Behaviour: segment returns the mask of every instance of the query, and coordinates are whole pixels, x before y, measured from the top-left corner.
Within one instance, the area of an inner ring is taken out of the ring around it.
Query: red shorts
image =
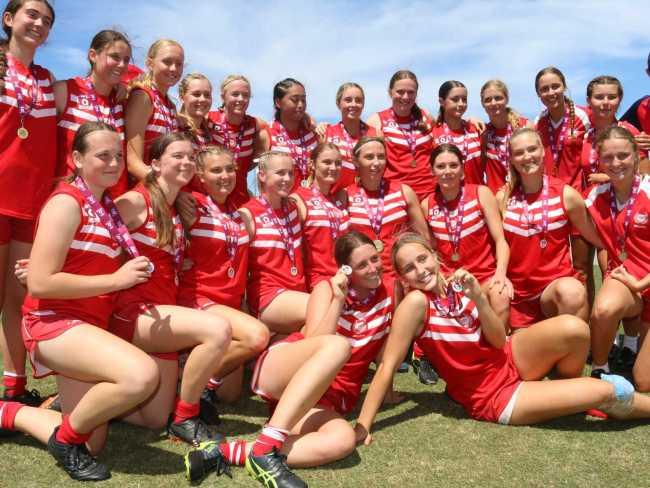
[[[526,328],[546,318],[542,312],[541,303],[541,294],[540,296],[529,300],[518,302],[511,302],[510,309],[510,325],[512,329]]]
[[[150,303],[134,302],[122,307],[119,311],[115,311],[111,317],[109,325],[109,331],[115,335],[132,344],[137,320],[140,315],[148,313],[156,306]],[[152,356],[165,360],[178,360],[178,351],[173,352],[153,353],[148,353]]]
[[[205,310],[213,306],[218,305],[226,306],[237,310],[241,309],[241,297],[232,297],[232,300],[218,302],[204,296],[198,295],[187,297],[179,294],[177,301],[177,305],[185,307],[200,310]]]
[[[289,289],[279,287],[277,288],[268,288],[256,298],[248,297],[248,302],[251,314],[258,319],[261,314],[271,303],[277,296]]]
[[[40,311],[26,314],[23,315],[21,331],[22,336],[25,347],[28,352],[34,378],[40,378],[57,373],[36,360],[35,355],[37,346],[39,342],[53,339],[59,336],[68,330],[79,325],[85,324],[86,322],[57,314],[52,311]]]
[[[0,215],[0,245],[8,244],[12,240],[28,243],[33,243],[35,230],[35,220],[23,219],[13,217],[5,215]]]

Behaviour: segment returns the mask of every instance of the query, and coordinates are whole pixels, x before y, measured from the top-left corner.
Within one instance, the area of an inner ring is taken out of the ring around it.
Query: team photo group
[[[406,399],[393,386],[394,373],[411,364],[423,384],[444,380],[446,395],[475,420],[520,427],[580,413],[612,422],[650,418],[650,343],[644,340],[650,319],[650,97],[636,104],[618,121],[624,86],[609,72],[590,80],[579,103],[570,98],[564,73],[555,66],[541,67],[529,82],[545,109],[532,121],[510,107],[508,86],[499,79],[486,80],[478,94],[486,119],[467,117],[468,89],[462,81],[448,80],[439,87],[437,113],[418,105],[418,78],[411,70],[397,70],[386,82],[386,110],[364,114],[364,88],[352,80],[332,89],[331,98],[341,112],[338,123],[318,122],[307,109],[308,89],[291,76],[274,85],[272,121],[248,113],[253,86],[242,73],[214,81],[199,72],[184,73],[186,54],[180,42],[162,37],[149,47],[142,67],[135,66],[130,38],[119,30],[102,30],[88,40],[86,73],[60,80],[33,59],[55,25],[55,7],[46,0],[10,0],[2,13],[5,41],[0,47],[0,244],[3,392],[0,398],[0,443],[12,443],[23,433],[41,442],[57,463],[74,481],[98,481],[110,478],[110,459],[100,460],[110,422],[119,421],[158,431],[188,445],[178,469],[192,482],[241,467],[265,487],[307,487],[298,470],[339,461],[370,444],[378,410]],[[219,434],[219,409],[247,394],[251,391],[268,405],[268,417],[254,441]],[[37,379],[54,374],[57,394],[47,399],[26,385],[30,375]],[[369,370],[375,371],[363,396]]]

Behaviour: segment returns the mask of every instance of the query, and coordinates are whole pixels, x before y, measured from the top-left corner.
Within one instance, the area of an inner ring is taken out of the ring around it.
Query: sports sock
[[[13,372],[5,371],[3,374],[3,379],[4,391],[5,397],[9,398],[20,395],[24,394],[26,391],[26,387],[27,379],[25,375],[20,375]]]
[[[215,378],[213,377],[208,381],[207,388],[211,390],[217,390],[223,383],[223,379],[221,378]]]
[[[174,411],[174,417],[173,422],[178,423],[194,417],[198,416],[200,411],[200,407],[199,403],[190,403],[183,401],[178,398],[176,404]]]
[[[605,364],[599,365],[598,365],[594,363],[592,365],[592,371],[599,369],[600,369],[608,373],[610,372],[610,370],[608,362],[603,363]]]
[[[19,410],[25,406],[21,403],[10,401],[4,401],[0,400],[0,428],[12,431],[16,429],[14,424],[16,415]]]
[[[632,336],[624,335],[623,343],[623,347],[625,347],[629,349],[635,353],[637,353],[638,336]]]
[[[267,424],[263,429],[261,434],[259,435],[254,444],[252,449],[252,453],[254,456],[258,456],[266,454],[270,452],[275,448],[279,451],[282,447],[288,436],[289,431],[273,427]]]
[[[233,440],[235,441],[225,442],[220,444],[219,448],[221,452],[224,457],[231,465],[240,466],[244,466],[246,458],[246,450],[247,442],[244,440]]]
[[[80,433],[75,430],[70,424],[69,420],[70,416],[68,415],[63,415],[63,419],[61,424],[57,432],[56,436],[56,440],[62,443],[69,444],[83,444],[88,441],[92,433],[92,431],[88,433]]]

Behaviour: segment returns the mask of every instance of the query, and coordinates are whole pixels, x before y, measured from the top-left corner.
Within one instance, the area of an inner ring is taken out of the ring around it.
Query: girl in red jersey
[[[247,314],[240,311],[245,290],[248,267],[249,237],[231,197],[236,186],[236,168],[232,153],[221,147],[211,146],[199,152],[197,157],[198,175],[206,193],[196,192],[191,193],[197,203],[196,212],[189,221],[184,222],[190,241],[185,259],[189,267],[183,271],[179,287],[178,300],[179,305],[206,311],[228,319],[232,328],[232,341],[225,355],[216,377],[211,380],[203,397],[202,410],[207,400],[214,408],[217,386],[220,398],[233,401],[240,395],[242,364],[262,351],[268,343],[269,333],[265,325]],[[221,379],[234,371],[239,372],[222,386]]]
[[[156,139],[151,147],[151,170],[144,183],[117,199],[116,204],[136,244],[137,252],[149,258],[151,276],[147,283],[122,291],[117,297],[111,323],[111,331],[147,352],[157,354],[164,360],[161,388],[167,392],[166,402],[160,401],[159,416],[163,418],[173,409],[167,428],[169,435],[195,445],[214,436],[199,417],[199,399],[208,380],[217,372],[231,339],[231,328],[227,319],[213,314],[176,305],[179,274],[183,265],[185,242],[182,224],[173,206],[180,189],[190,181],[195,174],[194,151],[190,139],[182,133],[170,133]],[[173,407],[176,381],[177,351],[191,349],[183,371],[179,395]]]
[[[414,291],[408,294],[396,310],[382,358],[369,389],[356,426],[357,439],[369,444],[372,439],[370,432],[375,416],[390,385],[393,375],[412,340],[416,339],[447,383],[447,392],[474,419],[513,425],[532,424],[597,408],[617,419],[650,418],[650,398],[634,392],[634,387],[621,376],[604,375],[602,380],[580,377],[589,348],[589,330],[587,324],[577,317],[566,315],[543,321],[510,338],[506,336],[506,326],[496,315],[476,278],[465,270],[459,269],[447,280],[440,272],[435,253],[422,236],[407,234],[400,238],[393,249],[395,267]],[[542,381],[551,370],[562,379]]]
[[[334,191],[340,178],[343,164],[342,157],[336,144],[330,143],[320,143],[312,153],[310,159],[310,167],[313,178],[310,188],[300,188],[289,197],[296,203],[298,209],[303,228],[305,268],[305,274],[307,290],[311,291],[318,282],[329,278],[335,273],[337,268],[333,254],[334,242],[339,235],[347,230],[349,223],[349,217],[346,209],[347,205],[347,196],[344,190]]]
[[[455,145],[462,151],[464,163],[464,177],[467,183],[474,184],[484,184],[483,172],[481,164],[481,149],[480,134],[477,128],[470,122],[465,121],[462,117],[467,109],[467,89],[461,81],[450,80],[443,83],[439,89],[439,101],[440,107],[437,119],[432,131],[434,146],[446,143]]]
[[[287,455],[287,464],[292,467],[318,466],[346,457],[356,448],[354,431],[344,417],[356,407],[370,363],[379,355],[389,331],[393,308],[393,297],[381,281],[382,269],[381,259],[373,243],[365,234],[352,231],[337,238],[334,252],[339,269],[333,277],[316,285],[309,298],[308,315],[304,333],[296,333],[272,345],[256,364],[252,386],[271,405],[272,415],[247,456],[246,442],[239,441],[223,445],[220,454],[237,466],[246,463],[247,470],[260,481],[271,475],[276,483],[264,486],[294,487],[306,485],[278,461],[279,453]],[[331,351],[331,356],[324,355],[325,347]]]
[[[124,107],[119,93],[121,78],[127,71],[131,57],[131,44],[124,34],[111,30],[102,30],[93,37],[88,53],[88,58],[91,68],[89,75],[56,82],[53,86],[58,118],[57,137],[58,148],[57,175],[71,174],[75,169],[71,154],[71,147],[74,136],[80,125],[88,121],[102,121],[116,128],[122,140],[124,140]],[[123,171],[117,185],[111,189],[111,197],[115,198],[128,190],[127,172]]]
[[[120,226],[119,214],[105,190],[117,182],[123,169],[123,148],[118,134],[113,127],[101,122],[91,122],[83,125],[76,133],[72,148],[76,174],[59,184],[40,214],[38,228],[30,259],[27,281],[29,292],[24,305],[23,334],[25,345],[29,351],[35,378],[57,372],[57,384],[64,414],[60,427],[56,427],[48,441],[48,449],[74,480],[99,480],[111,477],[108,469],[92,458],[85,447],[86,442],[98,453],[105,439],[107,422],[144,402],[154,393],[159,378],[156,364],[143,352],[106,331],[113,306],[113,292],[144,283],[149,279],[146,257],[136,257],[123,264],[122,253],[129,244],[128,234]],[[51,426],[53,417],[37,419]],[[36,437],[43,441],[42,433]]]
[[[421,202],[422,209],[426,217],[435,242],[442,269],[445,274],[450,274],[461,267],[476,276],[493,309],[504,323],[508,322],[510,300],[513,296],[513,287],[506,275],[510,255],[510,251],[504,236],[503,227],[496,199],[486,186],[472,184],[463,179],[463,155],[458,146],[444,143],[436,147],[431,156],[433,173],[437,180],[436,192]]]
[[[218,145],[224,147],[232,152],[237,169],[236,187],[230,197],[237,207],[241,206],[247,202],[250,198],[247,188],[247,174],[252,169],[254,152],[262,146],[261,135],[261,129],[267,125],[264,121],[246,113],[251,97],[251,85],[247,78],[241,75],[228,75],[221,83],[220,90],[222,105],[217,111],[210,112],[209,117],[211,122],[212,140]]]
[[[597,247],[603,247],[588,215],[580,193],[557,178],[545,174],[543,161],[544,151],[539,135],[534,129],[522,128],[514,132],[510,140],[511,162],[509,183],[496,195],[503,215],[505,236],[510,248],[510,258],[507,275],[514,287],[514,298],[511,304],[510,319],[511,328],[516,331],[542,319],[560,314],[576,315],[584,320],[588,317],[588,304],[584,286],[577,278],[571,262],[569,240],[572,225],[585,237]]]
[[[247,289],[247,299],[251,312],[269,327],[271,331],[287,334],[298,330],[305,322],[307,303],[309,296],[306,290],[303,256],[303,231],[297,207],[293,200],[287,199],[294,185],[295,163],[287,152],[270,151],[260,155],[258,177],[260,189],[260,196],[251,200],[239,210],[248,232],[250,240],[249,263],[249,275]]]
[[[191,138],[197,152],[204,149],[212,143],[208,117],[212,104],[212,86],[209,80],[205,75],[198,73],[190,73],[183,78],[180,82],[178,90],[180,99],[182,104],[178,114],[179,124],[179,129],[187,134]]]
[[[127,151],[127,166],[131,179],[135,182],[143,181],[150,171],[150,166],[146,163],[150,160],[149,151],[152,142],[161,135],[178,130],[177,114],[175,104],[169,97],[168,92],[182,77],[184,61],[184,52],[182,47],[177,41],[166,39],[161,39],[156,41],[150,46],[145,63],[148,71],[144,77],[135,79],[131,83],[131,89],[127,104],[125,125],[126,129]]]
[[[294,162],[294,177],[292,191],[296,190],[300,185],[305,188],[309,186],[308,178],[309,174],[308,167],[309,156],[319,141],[315,131],[306,127],[308,120],[306,113],[306,97],[304,85],[295,79],[288,78],[279,82],[274,86],[273,95],[275,110],[274,122],[261,136],[261,147],[263,151],[275,151],[284,152],[290,155]]]
[[[650,180],[638,173],[639,159],[638,148],[632,134],[624,128],[612,125],[602,132],[596,142],[601,170],[610,180],[592,187],[587,198],[587,207],[607,250],[608,264],[603,284],[596,297],[591,317],[592,343],[592,377],[609,372],[608,354],[620,320],[641,316],[642,328],[641,345],[633,371],[636,385],[642,391],[650,391],[650,343],[647,339],[647,331],[650,320],[650,269],[648,262],[650,235]]]
[[[482,135],[481,150],[482,161],[481,165],[486,185],[491,189],[494,194],[505,184],[510,172],[509,142],[513,131],[521,127],[531,126],[529,121],[508,106],[509,94],[507,86],[500,80],[493,79],[486,82],[481,89],[481,103],[489,118],[485,131]]]
[[[336,104],[341,112],[341,121],[337,124],[328,125],[324,135],[325,142],[331,142],[337,146],[342,156],[342,171],[339,179],[333,188],[334,192],[348,187],[353,183],[357,174],[353,159],[353,148],[362,136],[376,136],[376,130],[362,121],[361,117],[365,102],[365,95],[361,86],[356,83],[349,82],[341,85],[336,93]]]
[[[350,218],[350,229],[357,230],[369,236],[374,242],[381,256],[385,272],[385,281],[391,290],[396,277],[390,262],[390,249],[395,236],[406,228],[410,228],[425,236],[429,235],[427,225],[415,193],[407,184],[387,180],[384,176],[387,165],[386,160],[387,152],[382,137],[362,137],[354,148],[353,154],[360,180],[348,188],[348,210]]]
[[[431,176],[429,158],[434,145],[431,132],[433,124],[430,114],[416,104],[417,91],[419,86],[415,74],[407,70],[399,70],[390,78],[388,94],[392,102],[391,108],[374,114],[368,119],[367,124],[376,130],[376,135],[385,138],[387,161],[385,178],[390,182],[403,183],[409,186],[416,193],[418,201],[432,193],[435,188],[435,181]]]
[[[14,263],[28,257],[33,242],[35,218],[50,192],[56,164],[56,112],[52,91],[53,77],[49,71],[33,62],[36,51],[46,40],[54,22],[55,14],[49,2],[42,0],[12,0],[7,3],[3,13],[3,29],[8,38],[6,53],[7,64],[3,90],[0,95],[0,307],[3,311],[1,342],[2,351],[4,396],[36,405],[42,401],[36,391],[26,392],[25,360],[27,356],[20,336],[21,306],[24,296],[24,289],[17,280],[6,274],[11,272]]]

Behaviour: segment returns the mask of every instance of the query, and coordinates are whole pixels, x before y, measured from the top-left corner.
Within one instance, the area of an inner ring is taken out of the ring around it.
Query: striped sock
[[[12,431],[16,429],[14,424],[16,415],[19,410],[25,406],[21,403],[9,401],[0,401],[0,428]]]
[[[240,466],[244,466],[246,458],[246,450],[247,442],[244,440],[235,440],[233,441],[221,443],[219,447],[221,452],[224,457],[231,465]]]
[[[217,390],[223,383],[223,379],[221,378],[215,378],[213,377],[208,381],[207,388],[211,390]]]
[[[279,451],[282,447],[288,436],[289,431],[273,427],[267,424],[263,429],[262,432],[253,445],[252,452],[254,456],[260,456],[271,452],[274,448]]]
[[[24,394],[26,391],[26,387],[27,379],[25,375],[20,375],[16,373],[8,371],[4,371],[3,376],[4,393],[6,398],[10,398],[16,396]]]

